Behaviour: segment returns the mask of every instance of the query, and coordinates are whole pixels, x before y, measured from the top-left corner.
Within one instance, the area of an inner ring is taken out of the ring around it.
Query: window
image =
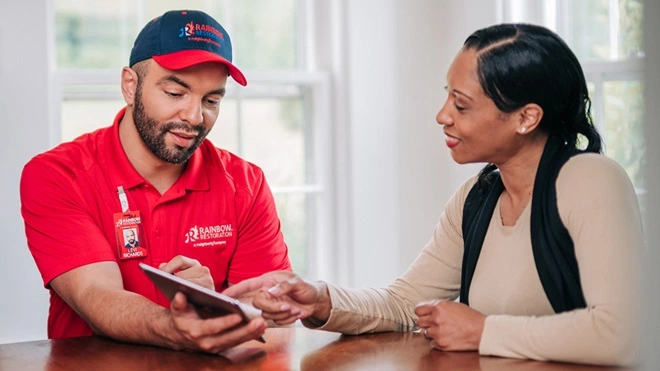
[[[643,100],[643,77],[642,59],[644,55],[642,42],[643,0],[564,0],[558,4],[557,18],[564,21],[558,23],[558,32],[562,35],[581,61],[589,85],[593,105],[592,112],[596,124],[604,138],[606,155],[614,159],[626,170],[636,189],[640,205],[644,213],[645,197],[645,146],[643,120],[644,107]]]
[[[606,155],[614,159],[626,170],[636,189],[642,213],[645,213],[646,184],[644,170],[646,162],[643,114],[644,110],[643,97],[643,32],[642,28],[643,14],[643,0],[546,0],[539,9],[524,8],[525,2],[513,0],[500,0],[502,19],[511,14],[512,21],[540,23],[556,31],[568,44],[581,62],[587,80],[592,102],[592,114],[595,124],[604,138]],[[536,17],[542,12],[543,17]]]
[[[230,33],[234,50],[234,61],[245,73],[249,83],[247,87],[240,87],[229,79],[219,118],[208,138],[217,146],[228,150],[262,167],[273,191],[294,270],[302,275],[314,276],[321,264],[318,257],[327,255],[320,252],[332,245],[328,231],[332,230],[333,210],[330,204],[332,190],[330,186],[331,132],[327,116],[329,101],[329,79],[326,73],[313,70],[312,24],[308,20],[311,2],[302,0],[189,0],[185,1],[139,0],[97,1],[55,0],[51,8],[55,30],[55,66],[52,76],[55,104],[60,109],[61,123],[52,130],[55,143],[70,140],[85,132],[110,125],[116,113],[124,104],[119,89],[120,69],[127,64],[134,37],[147,21],[171,9],[200,9],[212,14]]]

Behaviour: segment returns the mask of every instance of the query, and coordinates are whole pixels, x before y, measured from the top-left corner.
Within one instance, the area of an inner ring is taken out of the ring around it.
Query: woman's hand
[[[478,350],[484,327],[486,316],[479,312],[461,303],[433,300],[435,301],[419,303],[415,310],[415,314],[419,317],[416,324],[421,328],[424,335],[430,342],[433,347],[438,349],[451,351],[460,350]]]
[[[292,323],[299,319],[312,317],[317,321],[326,322],[330,314],[331,304],[327,286],[321,282],[313,282],[304,280],[292,272],[286,271],[274,271],[261,276],[243,281],[224,290],[224,295],[241,298],[249,297],[254,306],[262,310],[262,316],[266,319],[271,320],[280,326]]]

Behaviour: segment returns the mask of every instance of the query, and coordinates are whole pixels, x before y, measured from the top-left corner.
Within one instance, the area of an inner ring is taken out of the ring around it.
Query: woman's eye
[[[465,109],[465,107],[460,106],[456,104],[455,103],[455,107],[460,113],[460,111],[464,111]]]

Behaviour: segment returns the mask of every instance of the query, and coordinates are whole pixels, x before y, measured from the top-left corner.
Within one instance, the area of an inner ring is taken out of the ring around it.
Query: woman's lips
[[[460,144],[460,140],[457,138],[446,133],[445,132],[446,137],[445,140],[446,144],[450,149],[455,147]]]

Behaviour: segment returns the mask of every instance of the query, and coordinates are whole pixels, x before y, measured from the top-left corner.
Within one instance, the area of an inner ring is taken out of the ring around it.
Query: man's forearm
[[[91,292],[86,294],[84,304],[75,309],[92,328],[97,333],[117,340],[135,343],[144,343],[176,349],[182,348],[178,334],[173,328],[169,309],[160,306],[137,294],[122,290],[112,290],[90,289]]]

